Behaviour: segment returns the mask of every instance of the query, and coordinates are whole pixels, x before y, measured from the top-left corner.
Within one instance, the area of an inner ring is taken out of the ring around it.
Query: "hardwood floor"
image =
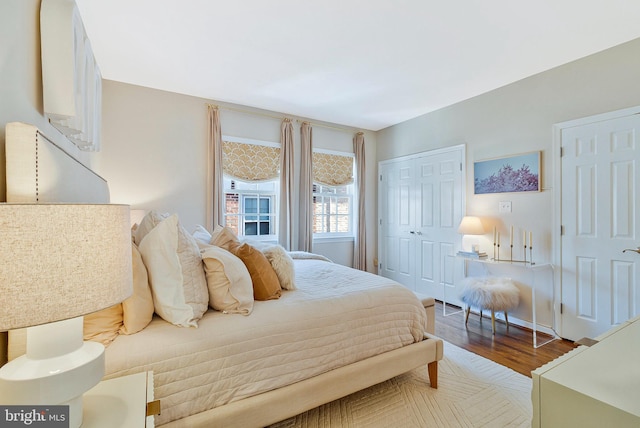
[[[533,348],[533,337],[532,330],[510,324],[508,331],[504,321],[496,320],[496,335],[492,334],[490,314],[485,313],[482,321],[477,313],[471,313],[467,326],[465,326],[463,313],[443,316],[442,302],[436,302],[436,335],[444,340],[469,351],[508,367],[531,378],[531,371],[569,351],[576,346],[572,341],[558,339],[538,348]],[[538,332],[537,337],[539,343],[551,338]],[[447,305],[447,314],[454,312],[457,308]]]

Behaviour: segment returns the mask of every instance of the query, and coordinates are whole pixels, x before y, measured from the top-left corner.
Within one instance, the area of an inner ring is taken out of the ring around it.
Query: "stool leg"
[[[494,310],[491,310],[491,314],[492,330],[492,334],[495,335],[495,314]]]
[[[470,306],[467,306],[466,313],[465,321],[465,325],[467,325],[469,316],[470,314]]]
[[[507,329],[509,328],[508,315],[507,311],[504,312],[506,325]]]

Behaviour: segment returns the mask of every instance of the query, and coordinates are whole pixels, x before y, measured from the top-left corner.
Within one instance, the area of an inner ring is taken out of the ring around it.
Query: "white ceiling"
[[[323,0],[317,2],[293,0],[76,0],[96,57],[104,78],[224,102],[229,102],[364,129],[377,130],[472,97],[537,73],[639,37],[640,0]]]

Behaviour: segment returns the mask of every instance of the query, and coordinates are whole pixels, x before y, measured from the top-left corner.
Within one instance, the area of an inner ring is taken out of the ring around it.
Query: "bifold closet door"
[[[455,303],[458,293],[455,289],[454,257],[460,242],[460,236],[456,230],[463,213],[464,188],[463,181],[463,146],[450,149],[426,153],[396,160],[381,162],[379,166],[379,273],[403,284],[415,291],[441,299],[447,286],[447,301]]]

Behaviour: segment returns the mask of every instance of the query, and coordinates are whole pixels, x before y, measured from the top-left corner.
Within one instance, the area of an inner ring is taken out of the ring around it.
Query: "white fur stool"
[[[471,306],[476,307],[480,309],[480,316],[482,319],[482,309],[491,309],[492,333],[495,334],[495,312],[504,312],[505,316],[505,321],[508,329],[508,316],[507,311],[516,307],[519,302],[519,290],[510,278],[482,277],[467,277],[460,282],[463,286],[460,298],[467,306],[466,310],[465,325],[467,324]]]

